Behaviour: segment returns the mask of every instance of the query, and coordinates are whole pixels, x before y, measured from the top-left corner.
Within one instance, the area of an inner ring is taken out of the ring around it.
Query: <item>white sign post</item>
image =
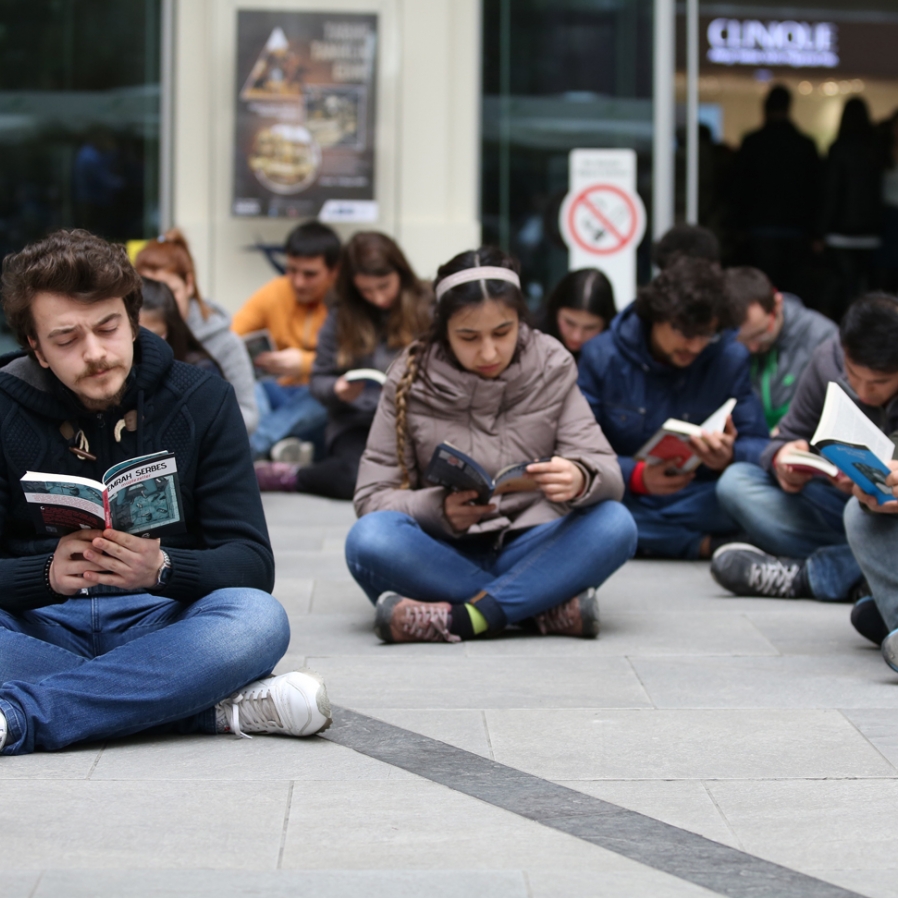
[[[628,149],[576,149],[571,151],[569,163],[569,191],[561,207],[559,222],[561,233],[569,249],[569,269],[597,268],[605,274],[612,284],[617,308],[623,308],[635,298],[636,284],[636,250],[645,232],[646,218],[644,206],[636,190],[636,152]]]

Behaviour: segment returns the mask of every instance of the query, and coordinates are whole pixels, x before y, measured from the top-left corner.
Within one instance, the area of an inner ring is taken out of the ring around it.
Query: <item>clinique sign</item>
[[[708,61],[722,65],[783,66],[798,68],[835,68],[839,63],[837,48],[838,27],[835,23],[817,22],[740,20],[718,17],[710,23],[706,32],[710,48],[707,53]]]

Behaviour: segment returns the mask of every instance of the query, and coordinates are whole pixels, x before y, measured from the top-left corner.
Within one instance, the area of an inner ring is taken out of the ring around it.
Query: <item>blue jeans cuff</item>
[[[2,713],[6,721],[7,733],[5,745],[0,754],[13,754],[12,747],[21,742],[24,734],[24,723],[18,711],[10,704],[2,699],[0,699],[0,713]]]

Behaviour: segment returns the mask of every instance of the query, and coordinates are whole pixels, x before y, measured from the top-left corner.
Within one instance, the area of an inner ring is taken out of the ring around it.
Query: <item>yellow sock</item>
[[[482,613],[472,604],[466,603],[464,607],[467,611],[473,627],[475,635],[480,635],[488,630],[488,622]]]

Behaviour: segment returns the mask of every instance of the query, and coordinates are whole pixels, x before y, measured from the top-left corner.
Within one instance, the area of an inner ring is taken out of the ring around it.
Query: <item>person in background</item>
[[[494,247],[461,253],[440,268],[435,283],[437,304],[433,327],[425,339],[412,344],[391,368],[360,468],[355,504],[359,519],[346,538],[347,567],[376,606],[375,631],[385,642],[456,641],[502,632],[506,625],[528,621],[537,632],[592,638],[598,633],[598,608],[594,590],[633,554],[636,534],[631,516],[618,501],[623,488],[616,460],[576,385],[577,368],[571,356],[557,341],[528,327],[516,260]],[[495,496],[490,503],[475,502],[476,491],[450,491],[425,481],[424,473],[437,447],[446,440],[475,458],[493,476],[507,465],[541,458],[527,467],[532,488]]]
[[[142,302],[139,315],[139,324],[165,340],[172,349],[175,360],[194,365],[212,373],[222,376],[220,367],[197,339],[181,316],[175,298],[171,291],[164,283],[142,276]]]
[[[164,283],[174,296],[180,314],[193,334],[216,364],[224,377],[234,388],[247,431],[252,433],[259,423],[259,411],[255,395],[255,378],[251,361],[243,343],[230,329],[230,318],[224,310],[202,297],[197,282],[195,266],[186,239],[180,230],[173,228],[158,238],[147,242],[135,259],[135,267],[140,275]]]
[[[748,351],[734,340],[720,267],[704,259],[678,256],[646,287],[641,289],[635,302],[621,312],[608,330],[584,346],[579,363],[579,384],[601,428],[619,458],[626,488],[623,501],[638,525],[640,553],[663,557],[693,559],[710,557],[715,546],[738,530],[735,522],[719,505],[715,490],[717,479],[734,461],[757,461],[768,439],[761,406],[750,385]],[[699,425],[731,398],[738,400],[723,430],[690,438],[691,449],[702,463],[694,472],[676,473],[676,464],[651,464],[633,457],[670,417]]]
[[[721,546],[712,561],[711,573],[719,584],[735,594],[842,601],[858,597],[862,573],[846,541],[843,514],[854,484],[841,472],[834,480],[811,475],[780,460],[791,449],[807,451],[823,410],[828,383],[837,383],[868,418],[888,435],[898,433],[898,299],[884,294],[871,294],[852,302],[840,325],[839,333],[818,347],[803,374],[787,414],[781,420],[778,433],[765,450],[758,465],[733,465],[718,482],[718,500],[744,531],[747,541]]]
[[[261,490],[306,492],[341,499],[352,499],[358,471],[382,388],[372,380],[348,381],[345,374],[354,369],[375,369],[385,373],[397,354],[429,328],[432,311],[432,294],[428,286],[418,279],[398,244],[382,233],[364,232],[355,234],[345,246],[335,292],[336,301],[318,335],[318,345],[310,383],[311,394],[329,410],[326,433],[327,457],[319,463],[304,467],[288,462],[256,462],[256,473]]]
[[[881,243],[883,216],[882,188],[885,159],[880,137],[871,121],[866,101],[859,97],[853,97],[845,102],[837,138],[830,148],[826,159],[820,229],[839,278],[838,291],[832,298],[827,311],[832,319],[839,321],[851,301],[871,288],[874,262]]]
[[[233,317],[232,329],[241,336],[263,330],[269,331],[276,349],[256,356],[254,364],[271,377],[259,382],[257,393],[262,417],[258,428],[250,437],[255,459],[271,458],[280,461],[301,461],[309,447],[303,444],[310,441],[322,443],[328,411],[312,395],[308,386],[317,348],[318,334],[328,314],[327,298],[337,279],[341,249],[340,239],[332,229],[317,221],[310,221],[293,228],[285,242],[286,274],[273,279],[254,293]]]
[[[763,272],[752,267],[734,267],[725,272],[726,291],[733,320],[740,326],[736,338],[751,352],[751,379],[753,388],[761,400],[767,425],[772,431],[787,411],[798,384],[798,380],[817,346],[833,336],[837,329],[836,324],[821,314],[805,307],[798,297],[777,291]]]
[[[885,166],[883,177],[883,217],[882,242],[876,261],[878,287],[892,293],[898,292],[898,109],[890,117],[880,125],[880,129],[885,150],[884,156]]]
[[[764,271],[778,289],[800,293],[799,282],[816,230],[820,197],[820,161],[816,146],[810,138],[800,132],[790,119],[791,93],[784,85],[774,85],[764,101],[764,126],[745,137],[736,157],[732,174],[734,224],[745,247],[745,262]]]
[[[663,270],[678,256],[703,259],[716,263],[720,261],[720,245],[718,239],[712,231],[700,226],[681,223],[670,228],[652,247],[652,262],[659,270]]]
[[[616,314],[613,288],[607,277],[598,269],[582,269],[567,273],[556,286],[549,297],[542,312],[539,324],[541,330],[559,340],[578,360],[582,347],[586,342],[606,329]]]

